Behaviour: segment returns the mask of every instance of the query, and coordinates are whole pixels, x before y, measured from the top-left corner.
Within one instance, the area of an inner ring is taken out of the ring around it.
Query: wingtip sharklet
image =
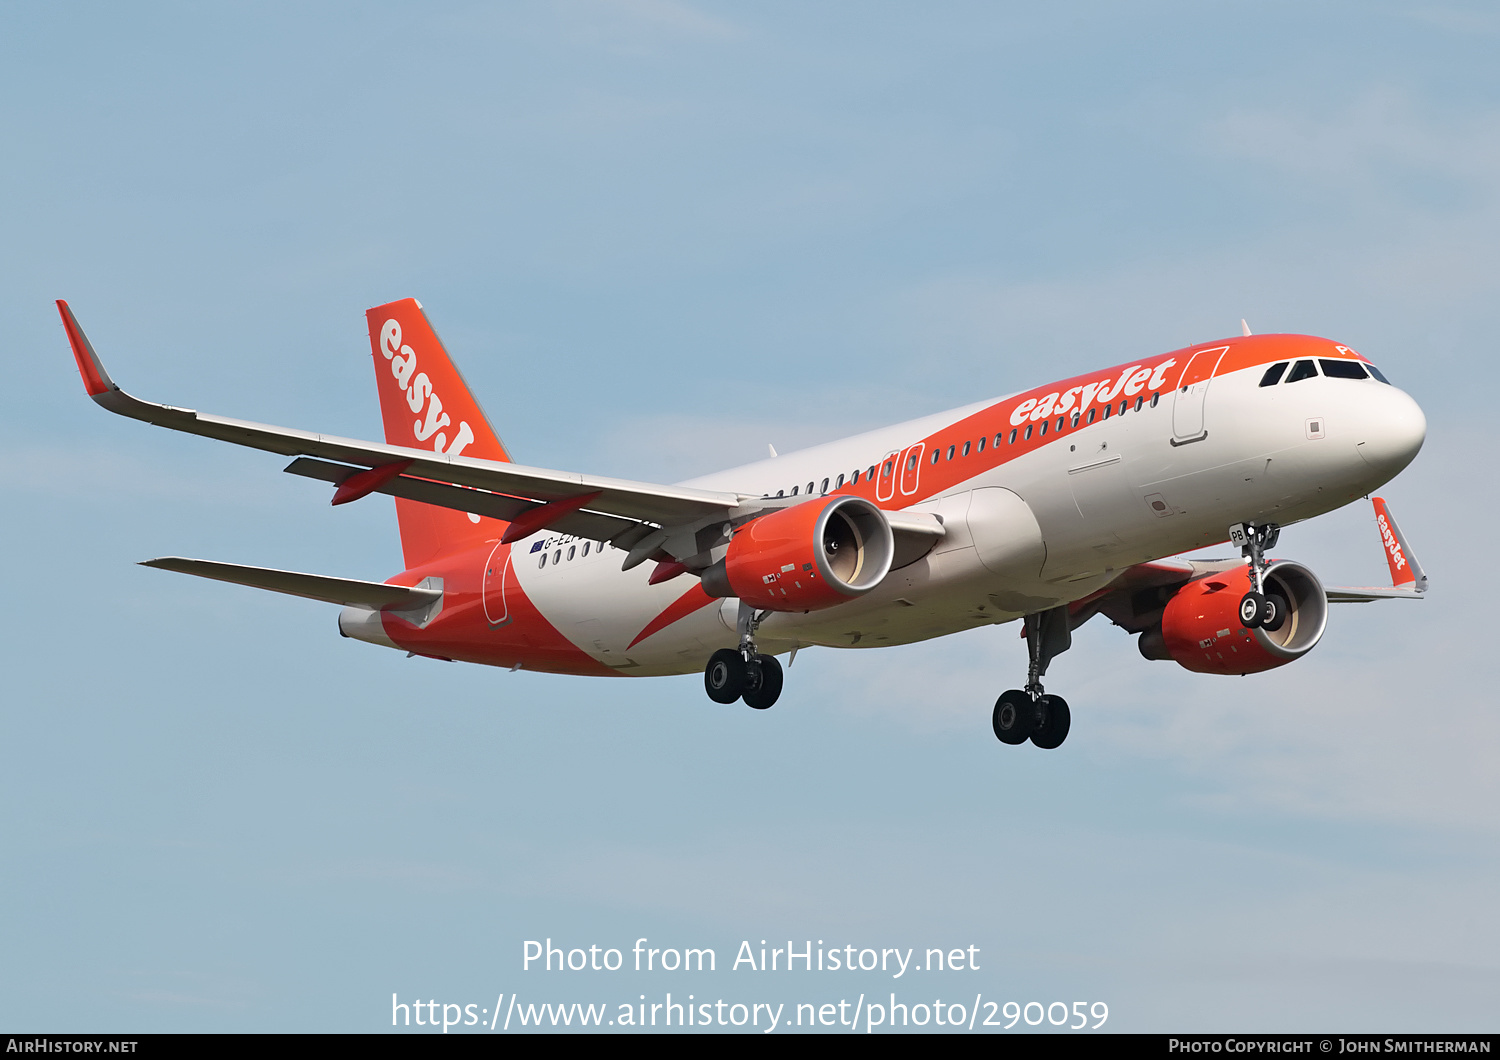
[[[1377,523],[1390,570],[1393,588],[1408,589],[1418,593],[1424,593],[1428,587],[1428,578],[1391,512],[1383,497],[1372,498]]]
[[[86,389],[89,395],[97,400],[100,396],[119,389],[107,373],[87,337],[78,323],[66,300],[58,299],[56,305]]]

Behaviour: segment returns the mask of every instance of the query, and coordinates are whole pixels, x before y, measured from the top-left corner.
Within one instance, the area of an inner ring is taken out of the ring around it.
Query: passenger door
[[[1172,445],[1184,445],[1207,438],[1204,409],[1207,392],[1214,372],[1229,347],[1198,351],[1183,369],[1174,397]]]

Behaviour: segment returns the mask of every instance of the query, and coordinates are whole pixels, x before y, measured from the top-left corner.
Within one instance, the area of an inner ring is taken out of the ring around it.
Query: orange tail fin
[[[416,300],[410,298],[369,309],[367,319],[386,440],[388,444],[425,449],[456,456],[507,462],[511,459]],[[444,555],[472,548],[503,533],[504,523],[463,512],[398,498],[396,506],[405,563],[410,570]]]

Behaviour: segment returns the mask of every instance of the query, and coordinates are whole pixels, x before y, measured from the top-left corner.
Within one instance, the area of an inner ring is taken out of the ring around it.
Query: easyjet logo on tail
[[[413,422],[413,436],[420,447],[433,438],[432,449],[436,452],[457,457],[475,438],[468,421],[460,421],[450,446],[445,428],[451,426],[451,418],[443,409],[443,402],[435,391],[427,373],[417,371],[417,355],[410,345],[402,345],[402,328],[396,319],[387,319],[381,328],[379,347],[385,359],[389,362],[392,375],[403,392],[408,406],[417,417]]]

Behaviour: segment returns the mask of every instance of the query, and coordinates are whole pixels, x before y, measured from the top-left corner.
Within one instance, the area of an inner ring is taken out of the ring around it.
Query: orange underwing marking
[[[686,616],[693,613],[710,604],[718,602],[716,598],[709,596],[703,589],[700,583],[695,583],[681,596],[644,627],[630,643],[627,650],[658,631]]]

